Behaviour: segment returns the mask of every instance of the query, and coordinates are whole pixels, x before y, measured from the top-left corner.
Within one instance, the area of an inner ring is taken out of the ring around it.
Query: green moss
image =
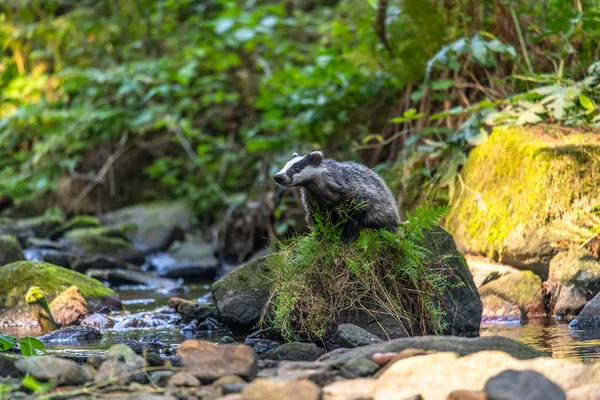
[[[52,237],[60,237],[66,232],[70,231],[74,229],[85,228],[95,228],[100,227],[100,221],[95,217],[83,215],[79,215],[72,218],[64,224],[57,230],[52,234]]]
[[[482,296],[489,295],[494,295],[513,304],[526,309],[537,303],[541,303],[541,294],[542,282],[541,278],[530,271],[521,271],[505,275],[496,280],[486,284],[479,289]]]
[[[74,244],[79,247],[88,252],[98,254],[113,254],[122,251],[127,251],[133,249],[132,243],[128,242],[125,234],[120,228],[110,228],[102,227],[100,228],[83,228],[70,231],[65,235],[65,240],[70,243]]]
[[[280,251],[269,256],[266,262],[272,272],[274,282],[272,299],[265,310],[268,320],[263,322],[280,330],[287,340],[319,339],[325,336],[330,326],[351,321],[344,320],[350,314],[366,313],[371,321],[381,315],[394,319],[395,326],[400,326],[404,334],[409,336],[432,333],[441,333],[445,328],[444,312],[439,301],[450,284],[446,276],[433,266],[439,265],[431,260],[441,255],[433,251],[429,252],[421,245],[423,237],[418,226],[428,226],[422,219],[418,225],[405,225],[399,234],[384,230],[363,230],[357,240],[349,246],[341,242],[339,226],[332,226],[325,217],[316,212],[314,229],[311,234],[294,237],[280,244]]]
[[[28,261],[20,261],[5,266],[0,269],[0,294],[0,308],[8,307],[25,302],[25,296],[31,286],[37,286],[43,290],[50,301],[60,293],[73,285],[77,286],[87,300],[96,299],[115,295],[113,291],[98,281],[80,273],[44,262]]]
[[[447,228],[470,251],[484,253],[495,258],[500,258],[508,240],[520,240],[524,232],[538,228],[554,220],[564,218],[566,213],[590,214],[597,203],[600,184],[600,148],[595,135],[583,134],[559,135],[547,131],[537,135],[533,130],[521,127],[497,127],[488,140],[471,152],[463,171],[464,186],[453,201],[454,206],[447,220]]]

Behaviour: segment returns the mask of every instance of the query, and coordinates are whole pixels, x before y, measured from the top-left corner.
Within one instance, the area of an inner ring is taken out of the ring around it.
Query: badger
[[[396,232],[400,222],[399,214],[392,193],[379,175],[367,167],[357,162],[339,162],[332,159],[324,159],[323,153],[319,151],[314,151],[302,157],[296,153],[274,177],[276,183],[284,187],[299,187],[307,224],[312,226],[314,210],[324,209],[330,212],[334,221],[340,217],[336,210],[345,203],[354,202],[361,205],[342,226],[342,241],[348,244],[354,242],[359,236],[362,228],[380,229],[385,228]]]

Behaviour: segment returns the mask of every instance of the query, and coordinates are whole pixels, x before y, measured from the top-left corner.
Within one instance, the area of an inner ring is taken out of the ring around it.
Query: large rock
[[[143,251],[164,250],[176,240],[183,240],[183,233],[191,228],[194,218],[193,212],[185,202],[159,202],[136,205],[124,208],[113,212],[107,213],[100,219],[105,225],[117,226],[126,223],[134,223],[138,228],[132,238],[135,246]]]
[[[253,350],[249,347],[244,345],[216,345],[208,341],[194,340],[188,340],[179,346],[177,350],[177,354],[182,365],[186,371],[191,373],[202,381],[212,381],[227,375],[237,375],[247,380],[251,380],[255,378],[257,373],[257,357]]]
[[[535,271],[545,280],[551,259],[564,246],[581,240],[580,232],[588,231],[597,225],[593,217],[594,207],[600,204],[600,146],[596,135],[586,133],[542,132],[537,128],[513,127],[496,128],[486,141],[471,151],[462,172],[465,189],[455,195],[453,208],[446,221],[446,227],[453,234],[461,250],[469,253],[486,255],[510,265]]]
[[[92,367],[86,365],[80,366],[75,361],[54,357],[37,356],[39,357],[28,357],[20,360],[15,363],[17,369],[24,374],[29,374],[34,378],[41,381],[53,381],[60,385],[81,385],[94,379],[94,372]]]
[[[49,305],[52,315],[57,323],[62,326],[71,325],[82,320],[87,315],[88,305],[87,301],[83,296],[77,286],[72,286],[58,295]]]
[[[0,235],[0,267],[7,264],[18,261],[24,261],[24,256],[23,251],[20,244],[17,239],[13,236],[9,235]]]
[[[519,307],[523,315],[529,317],[539,316],[545,314],[544,303],[544,299],[542,287],[542,279],[531,271],[519,271],[519,272],[503,276],[498,279],[488,283],[480,288],[479,291],[482,296],[493,295]]]
[[[295,361],[313,361],[317,359],[326,352],[323,349],[318,347],[313,343],[289,342],[266,352],[265,357],[267,359],[278,361],[286,360]]]
[[[426,233],[422,245],[432,253],[428,267],[432,269],[442,268],[445,272],[450,284],[440,303],[440,308],[445,312],[444,317],[446,324],[444,334],[453,335],[475,336],[479,334],[479,329],[482,313],[482,304],[465,259],[457,249],[451,236],[441,228]],[[224,323],[249,329],[259,321],[262,310],[269,298],[272,284],[272,276],[267,263],[267,256],[256,259],[241,267],[214,284],[212,290],[216,305]],[[352,323],[382,338],[394,338],[406,336],[406,330],[396,319],[383,312],[379,315],[358,312],[348,314],[348,321],[339,321],[343,323]]]
[[[262,257],[248,263],[232,272],[213,284],[212,289],[212,293],[214,300],[222,321],[228,325],[249,329],[253,327],[260,319],[262,310],[269,298],[272,284],[271,277],[271,272],[266,262],[266,257]]]
[[[145,256],[143,252],[135,248],[126,238],[126,232],[120,229],[104,228],[79,228],[67,232],[64,239],[68,246],[74,251],[90,255],[97,255],[106,256],[118,260],[129,262],[140,265],[145,261]]]
[[[527,318],[522,315],[520,308],[516,305],[494,295],[487,295],[482,297],[483,307],[483,316],[482,321],[486,323],[520,323]]]
[[[550,264],[547,285],[551,295],[551,309],[555,315],[567,317],[577,315],[585,305],[590,300],[600,291],[600,262],[590,253],[586,249],[574,248],[558,254],[553,258]]]
[[[118,310],[122,307],[117,294],[97,280],[67,269],[43,262],[29,261],[21,261],[4,266],[0,275],[0,293],[4,293],[0,298],[0,326],[29,326],[34,327],[38,325],[37,321],[30,312],[29,307],[26,303],[24,297],[31,286],[39,286],[45,293],[47,298],[50,302],[62,292],[74,285],[78,287],[81,293],[88,302],[88,313],[100,309]]]
[[[579,315],[569,323],[569,329],[579,329],[600,328],[600,293],[598,293],[591,301],[587,303]]]
[[[478,392],[483,390],[490,379],[507,370],[523,371],[530,370],[538,372],[556,384],[561,390],[565,391],[598,381],[600,377],[600,365],[583,365],[563,360],[544,357],[527,360],[519,360],[501,351],[482,351],[462,357],[455,352],[443,352],[407,358],[394,363],[375,379],[371,379],[372,384],[364,384],[370,389],[368,393],[363,393],[365,398],[371,398],[378,400],[404,399],[419,395],[425,400],[438,399],[446,399],[452,391],[462,390]],[[322,390],[326,393],[331,392],[327,386]]]

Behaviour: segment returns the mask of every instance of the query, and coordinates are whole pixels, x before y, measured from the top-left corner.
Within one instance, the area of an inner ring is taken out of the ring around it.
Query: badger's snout
[[[285,179],[283,175],[284,174],[277,174],[273,176],[276,183],[281,184],[283,183]]]

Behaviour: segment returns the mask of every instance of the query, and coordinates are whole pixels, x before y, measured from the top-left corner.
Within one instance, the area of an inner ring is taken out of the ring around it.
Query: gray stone
[[[212,292],[214,300],[222,321],[227,325],[250,329],[259,321],[263,307],[269,299],[272,281],[269,279],[271,274],[269,267],[266,264],[266,258],[262,257],[246,264],[222,278],[213,284],[212,288]]]
[[[54,357],[36,356],[38,357],[29,357],[18,360],[15,364],[16,368],[23,374],[29,374],[36,379],[42,381],[54,381],[59,385],[81,385],[94,379],[93,369],[89,366],[85,365],[78,365],[75,361]]]
[[[589,252],[583,248],[572,248],[555,256],[550,263],[547,286],[551,296],[551,309],[554,314],[567,317],[577,315],[589,300],[591,300],[600,290],[600,262]]]
[[[194,240],[183,242],[176,242],[169,248],[168,253],[160,253],[149,258],[150,263],[156,270],[157,274],[164,277],[175,278],[184,277],[202,279],[214,279],[219,262],[215,256],[215,248],[210,244],[205,242]]]
[[[176,373],[173,371],[165,370],[163,371],[155,371],[150,373],[150,381],[151,383],[160,387],[165,387],[168,385],[169,379]]]
[[[344,369],[343,371],[346,377],[350,378],[371,376],[378,372],[381,368],[381,366],[374,362],[366,358],[362,357],[358,357],[350,360],[344,365]]]
[[[569,329],[583,329],[596,328],[600,327],[600,293],[598,293],[592,300],[587,303],[579,315],[569,323]]]
[[[562,389],[556,384],[538,372],[531,370],[520,371],[506,370],[488,380],[485,385],[485,391],[489,400],[565,400],[566,396]]]
[[[120,361],[116,358],[110,358],[103,361],[99,368],[95,378],[95,383],[110,383],[120,385],[125,385],[131,382],[146,383],[147,379],[145,374],[133,367],[128,365],[124,362]]]
[[[180,386],[191,387],[200,386],[200,381],[192,373],[181,371],[176,373],[170,378],[168,382],[168,386],[175,387],[182,387]]]
[[[338,326],[336,333],[336,339],[339,346],[349,348],[353,348],[373,344],[382,342],[384,340],[353,324],[343,324]]]
[[[317,347],[314,343],[308,343],[293,342],[284,344],[266,352],[265,358],[278,361],[286,360],[295,361],[313,361],[319,358],[319,357],[326,352],[321,348]]]
[[[68,327],[61,328],[57,330],[43,335],[38,338],[41,341],[45,343],[60,342],[82,342],[102,339],[102,333],[97,329],[90,326],[66,326]]]
[[[24,256],[23,251],[19,242],[14,236],[8,235],[0,235],[0,267],[4,265],[9,264],[16,261],[21,261],[25,259]]]

